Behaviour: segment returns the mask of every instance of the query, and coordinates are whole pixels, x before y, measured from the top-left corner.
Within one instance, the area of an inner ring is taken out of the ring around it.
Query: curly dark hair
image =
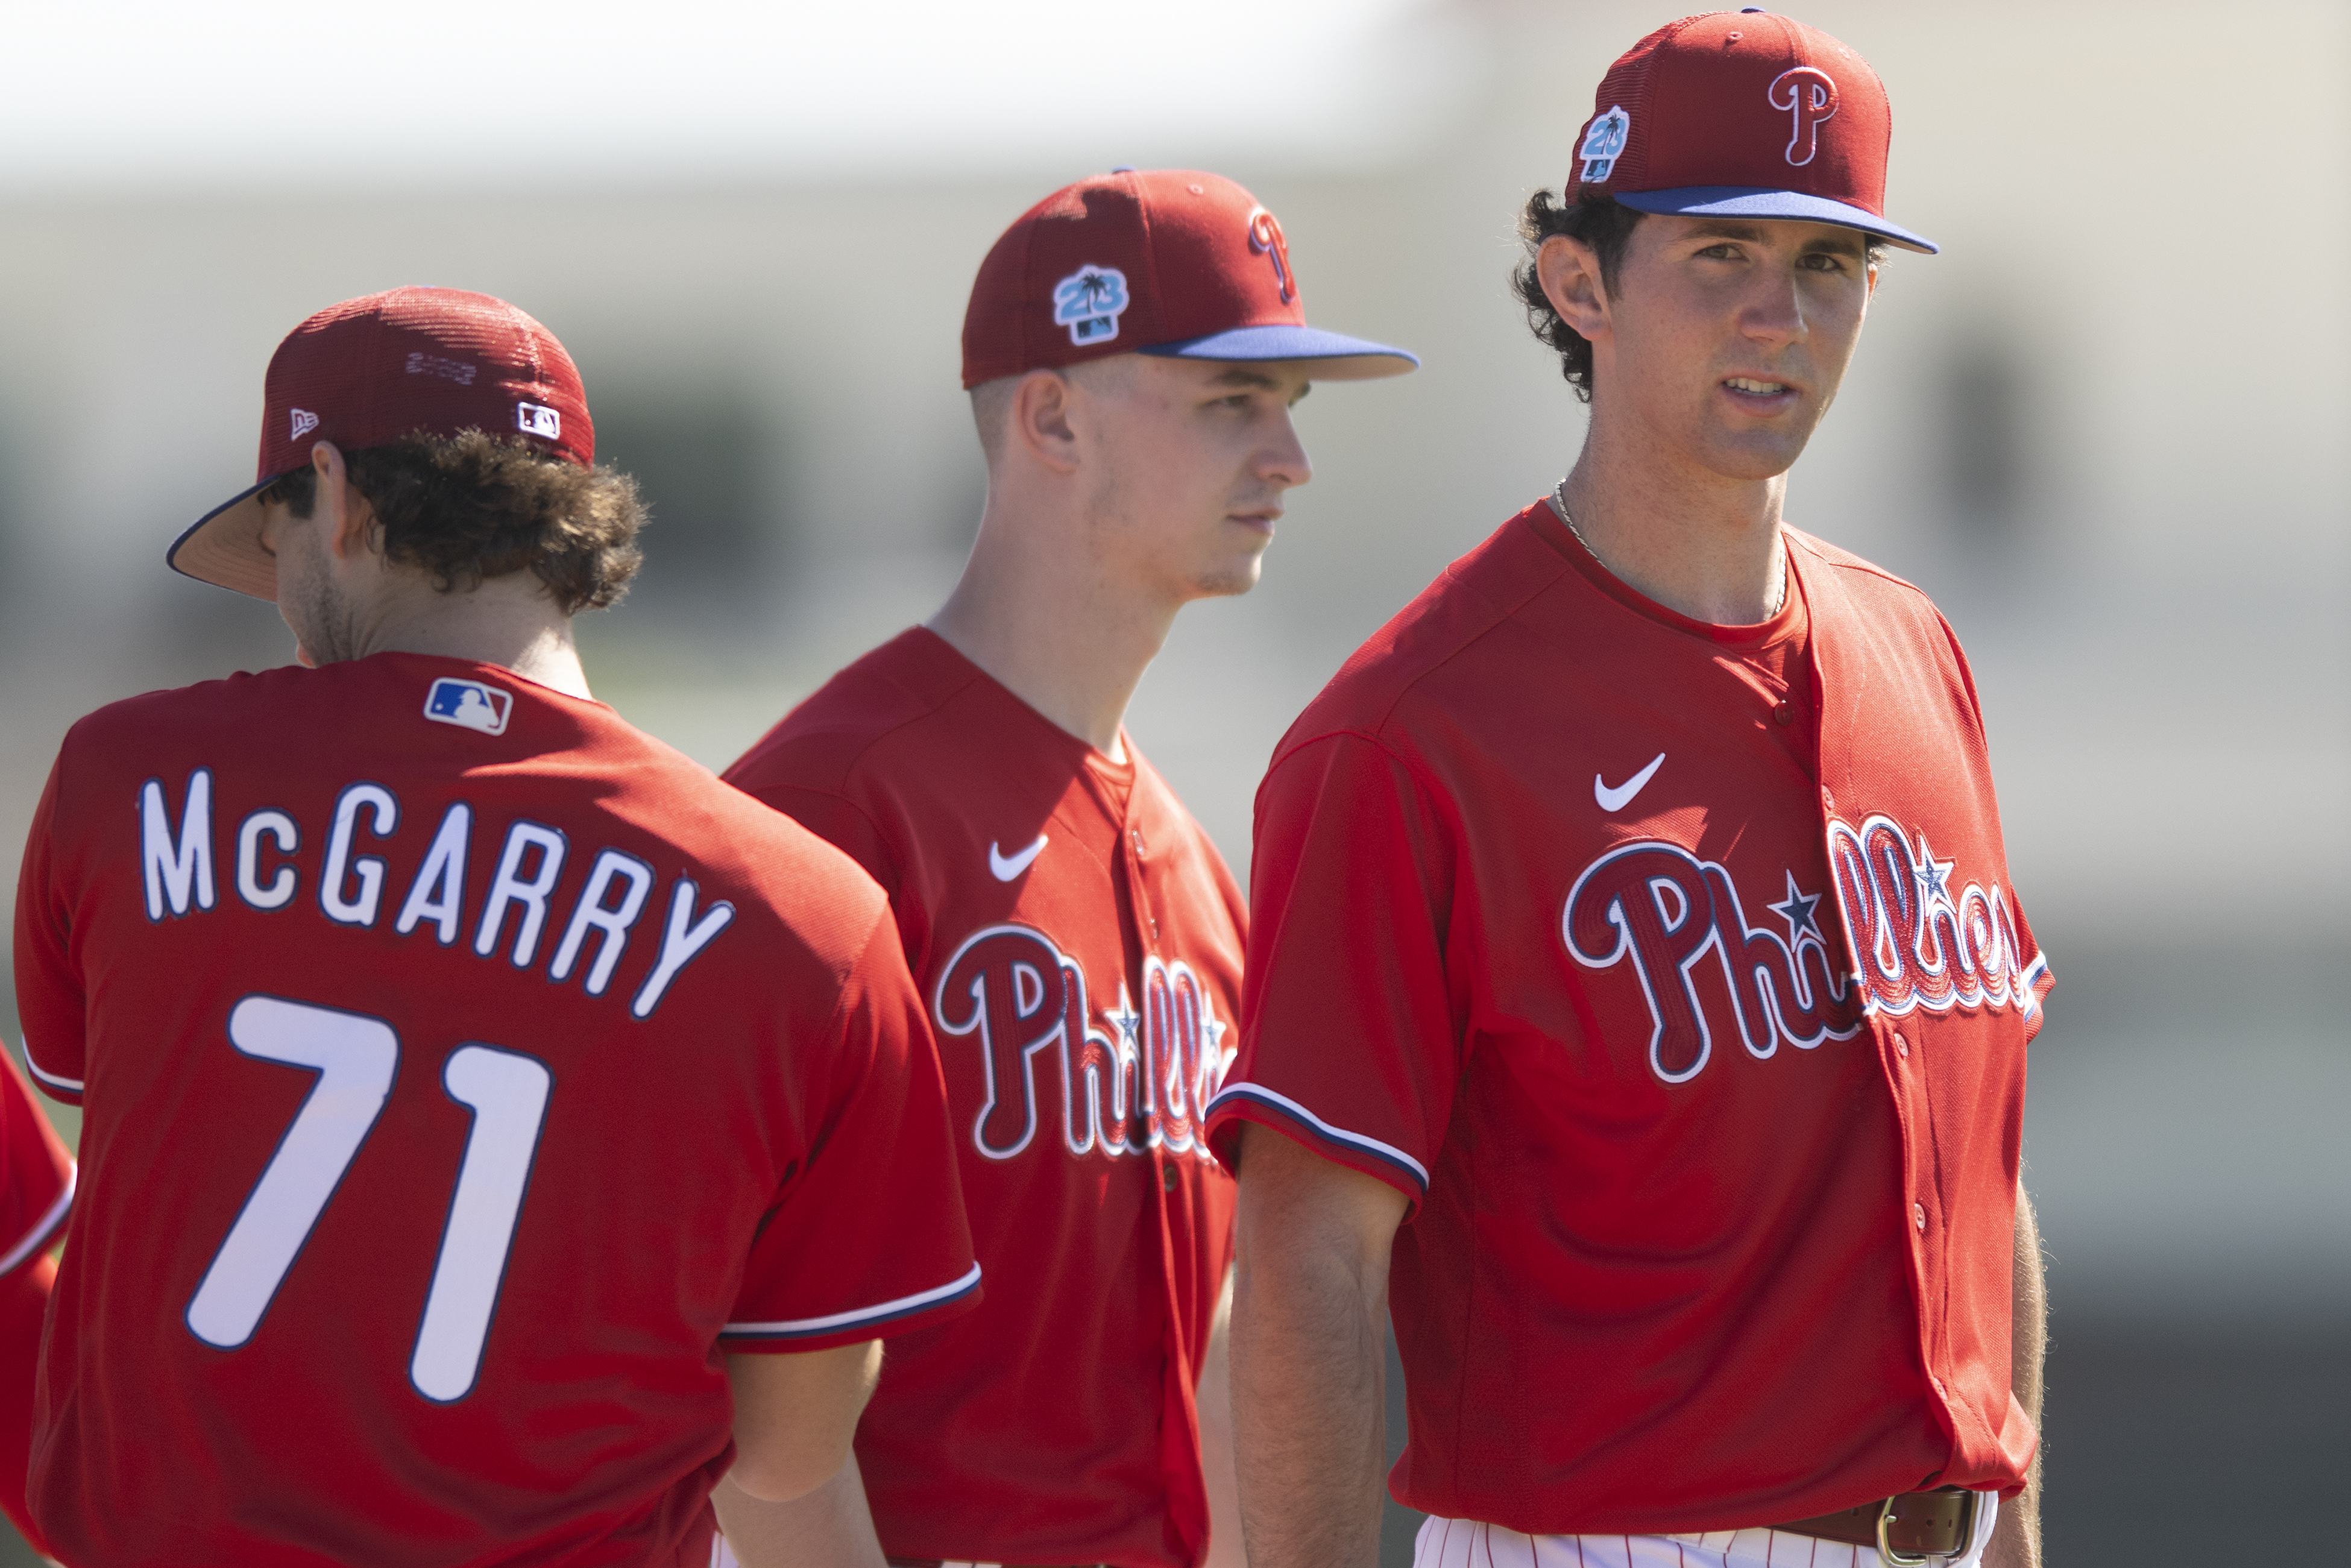
[[[1541,289],[1536,259],[1546,239],[1562,235],[1591,246],[1599,260],[1604,284],[1613,294],[1625,251],[1635,226],[1646,214],[1604,194],[1585,195],[1572,204],[1555,200],[1548,189],[1535,191],[1522,212],[1518,227],[1527,256],[1510,275],[1513,289],[1526,311],[1531,332],[1560,355],[1562,373],[1583,402],[1592,400],[1592,344],[1562,319]]]
[[[634,538],[647,516],[633,478],[609,466],[588,468],[544,454],[519,441],[469,429],[451,437],[418,431],[394,442],[346,454],[349,480],[376,511],[385,559],[430,571],[443,593],[528,569],[540,580],[564,614],[608,607],[622,599],[643,558]],[[311,517],[317,499],[317,471],[307,466],[280,476],[259,494],[263,503],[283,502],[301,519]]]

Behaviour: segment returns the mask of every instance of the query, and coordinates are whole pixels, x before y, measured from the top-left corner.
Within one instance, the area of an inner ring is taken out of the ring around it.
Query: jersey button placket
[[[1914,1226],[1917,1231],[1923,1234],[1927,1227],[1927,1214],[1922,1203],[1914,1202],[1912,1211]]]

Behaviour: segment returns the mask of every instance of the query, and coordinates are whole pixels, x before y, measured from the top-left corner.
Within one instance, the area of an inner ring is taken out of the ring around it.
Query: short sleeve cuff
[[[81,1103],[84,1088],[84,1081],[47,1071],[34,1058],[28,1040],[24,1052],[24,1060],[36,1084],[49,1097],[67,1104],[78,1105]]]
[[[1374,1177],[1397,1189],[1415,1207],[1425,1197],[1429,1184],[1426,1167],[1410,1154],[1381,1140],[1335,1125],[1291,1098],[1253,1082],[1228,1083],[1210,1103],[1206,1115],[1211,1149],[1228,1168],[1237,1172],[1240,1123],[1257,1123],[1286,1134],[1329,1160]]]
[[[980,1299],[981,1268],[976,1261],[961,1278],[932,1290],[846,1312],[810,1319],[727,1322],[719,1333],[722,1346],[736,1353],[807,1352],[861,1343],[941,1322],[976,1306]]]

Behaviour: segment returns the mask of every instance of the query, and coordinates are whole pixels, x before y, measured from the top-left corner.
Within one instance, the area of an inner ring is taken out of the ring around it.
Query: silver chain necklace
[[[1607,570],[1606,564],[1582,533],[1572,514],[1565,498],[1565,476],[1555,486],[1551,497],[1552,506],[1571,533],[1594,561]],[[1784,608],[1787,593],[1788,577],[1783,552],[1776,598],[1766,620],[1776,618]]]

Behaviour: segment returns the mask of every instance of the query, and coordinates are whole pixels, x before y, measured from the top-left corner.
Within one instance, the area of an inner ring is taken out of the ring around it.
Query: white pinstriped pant
[[[1760,1528],[1671,1536],[1578,1535],[1531,1536],[1497,1525],[1430,1517],[1422,1525],[1416,1543],[1415,1568],[1880,1568],[1876,1550]],[[1973,1535],[1961,1554],[1928,1558],[1938,1568],[1977,1568],[1997,1517],[1998,1493],[1980,1493]]]

